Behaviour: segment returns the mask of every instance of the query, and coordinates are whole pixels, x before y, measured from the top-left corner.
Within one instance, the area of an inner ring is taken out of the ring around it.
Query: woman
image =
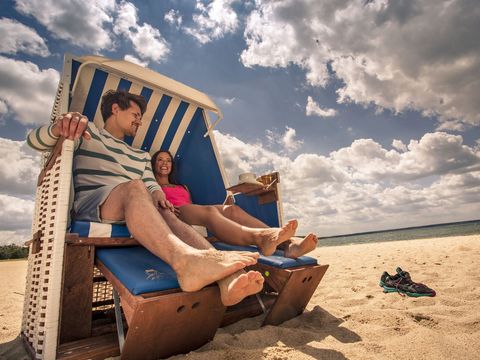
[[[263,255],[269,256],[280,246],[284,251],[286,257],[297,258],[315,249],[318,239],[312,232],[304,238],[293,238],[298,225],[297,220],[292,220],[280,228],[271,228],[259,220],[253,217],[235,205],[197,205],[192,203],[188,189],[184,186],[176,183],[173,158],[169,151],[159,150],[152,157],[152,168],[156,179],[165,193],[167,200],[173,204],[176,213],[181,220],[191,225],[198,225],[207,227],[219,240],[232,245],[256,245]]]

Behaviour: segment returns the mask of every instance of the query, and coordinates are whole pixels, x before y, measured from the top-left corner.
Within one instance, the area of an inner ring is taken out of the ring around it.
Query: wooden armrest
[[[70,245],[83,246],[111,247],[122,246],[131,246],[140,245],[136,239],[132,238],[126,238],[122,237],[120,238],[96,237],[81,237],[77,234],[74,233],[70,233],[66,235],[65,242]]]
[[[60,137],[57,142],[55,146],[51,152],[44,167],[41,171],[38,178],[37,185],[38,186],[40,186],[46,174],[53,166],[57,158],[57,157],[61,155],[62,145],[65,139],[64,137]]]

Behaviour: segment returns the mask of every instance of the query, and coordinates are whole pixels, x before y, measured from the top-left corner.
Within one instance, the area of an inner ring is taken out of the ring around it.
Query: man
[[[242,252],[223,252],[215,250],[210,243],[189,226],[178,220],[171,210],[171,205],[153,176],[148,153],[131,147],[122,141],[127,136],[135,136],[137,130],[142,124],[141,120],[146,108],[146,103],[143,97],[125,92],[110,90],[102,97],[101,110],[105,125],[101,131],[82,114],[71,112],[58,117],[54,123],[32,131],[28,136],[27,141],[29,145],[38,150],[46,150],[52,148],[60,136],[76,141],[73,170],[75,191],[75,196],[73,208],[75,218],[81,220],[112,223],[126,223],[133,237],[150,251],[170,265],[176,273],[181,288],[185,291],[196,291],[213,282],[218,282],[223,303],[228,306],[237,303],[247,296],[260,291],[263,285],[263,277],[256,270],[245,273],[242,269],[257,262],[258,253]]]

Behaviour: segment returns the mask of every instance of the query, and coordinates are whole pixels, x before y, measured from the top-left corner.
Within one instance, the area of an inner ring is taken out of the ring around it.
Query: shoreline
[[[261,316],[244,320],[219,330],[212,341],[188,355],[190,359],[219,360],[226,358],[237,359],[307,359],[318,358],[341,359],[468,359],[480,357],[480,313],[476,310],[480,305],[480,278],[477,273],[480,260],[480,235],[460,236],[319,247],[310,254],[321,263],[329,263],[330,267],[303,314],[280,325],[260,327]],[[23,294],[27,261],[0,261],[0,288],[3,295],[0,301],[0,358],[21,358],[18,339],[23,301],[19,293]],[[397,265],[410,272],[413,281],[424,283],[438,292],[436,297],[403,297],[396,293],[384,294],[378,283],[383,270],[393,274]]]

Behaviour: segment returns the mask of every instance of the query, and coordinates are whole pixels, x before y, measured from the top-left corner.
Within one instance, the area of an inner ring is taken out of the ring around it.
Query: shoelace
[[[401,297],[405,297],[406,296],[398,286],[399,286],[401,281],[403,278],[401,277],[398,281],[392,280],[394,284],[397,291],[397,295],[398,293]]]

